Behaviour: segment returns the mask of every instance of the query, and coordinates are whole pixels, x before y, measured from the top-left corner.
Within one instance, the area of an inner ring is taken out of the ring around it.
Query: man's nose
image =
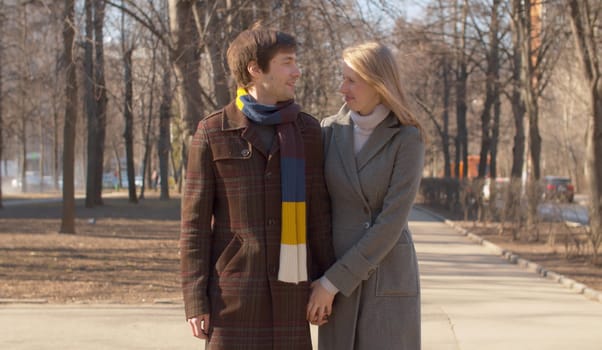
[[[296,65],[295,66],[293,72],[293,76],[298,77],[296,78],[300,77],[302,73],[300,68]]]

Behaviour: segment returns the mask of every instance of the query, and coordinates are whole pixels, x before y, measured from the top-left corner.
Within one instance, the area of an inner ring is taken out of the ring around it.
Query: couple
[[[393,56],[384,45],[367,43],[348,48],[343,52],[341,93],[346,101],[338,114],[323,120],[321,129],[317,121],[294,103],[295,83],[301,74],[296,61],[296,42],[293,36],[256,25],[240,34],[229,46],[227,60],[238,87],[236,100],[201,121],[190,145],[185,188],[182,199],[182,220],[180,248],[185,314],[194,336],[207,340],[207,349],[312,349],[308,322],[319,325],[319,349],[420,349],[420,304],[417,260],[407,220],[421,177],[424,153],[421,127],[409,109],[400,85],[400,74]]]

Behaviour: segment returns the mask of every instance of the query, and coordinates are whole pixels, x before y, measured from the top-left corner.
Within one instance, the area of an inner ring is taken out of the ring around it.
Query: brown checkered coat
[[[311,349],[310,332],[305,317],[309,283],[290,284],[277,281],[279,261],[281,205],[280,152],[276,141],[270,151],[264,148],[255,126],[231,103],[222,110],[207,117],[201,121],[190,145],[186,181],[182,202],[181,253],[182,280],[186,314],[188,318],[210,312],[211,327],[208,349]],[[323,153],[319,123],[308,114],[300,113],[295,125],[301,130],[305,143],[308,252],[308,271],[312,279],[319,278],[334,261],[330,228],[330,208],[323,175]]]

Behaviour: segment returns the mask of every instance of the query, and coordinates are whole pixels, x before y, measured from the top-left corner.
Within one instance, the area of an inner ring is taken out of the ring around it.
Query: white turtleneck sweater
[[[354,151],[356,155],[362,148],[377,125],[381,123],[386,118],[390,112],[388,108],[381,104],[378,104],[372,112],[373,113],[363,116],[354,111],[350,111],[350,116],[354,123]]]
[[[354,124],[354,151],[356,155],[364,145],[375,128],[387,117],[390,112],[388,108],[379,103],[371,114],[363,116],[354,111],[349,112]],[[334,294],[338,293],[339,289],[335,286],[324,275],[320,279],[321,284],[329,293]]]

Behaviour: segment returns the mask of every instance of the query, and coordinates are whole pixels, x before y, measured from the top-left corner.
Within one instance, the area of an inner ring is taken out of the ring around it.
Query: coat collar
[[[250,121],[237,107],[234,100],[223,108],[222,131],[227,131],[242,130],[241,137],[250,143],[266,157],[271,153],[276,153],[279,149],[279,142],[274,142],[271,150],[265,149],[265,148],[258,132],[258,125]],[[300,116],[295,121],[296,126],[300,131],[303,135],[305,131],[305,123]]]

